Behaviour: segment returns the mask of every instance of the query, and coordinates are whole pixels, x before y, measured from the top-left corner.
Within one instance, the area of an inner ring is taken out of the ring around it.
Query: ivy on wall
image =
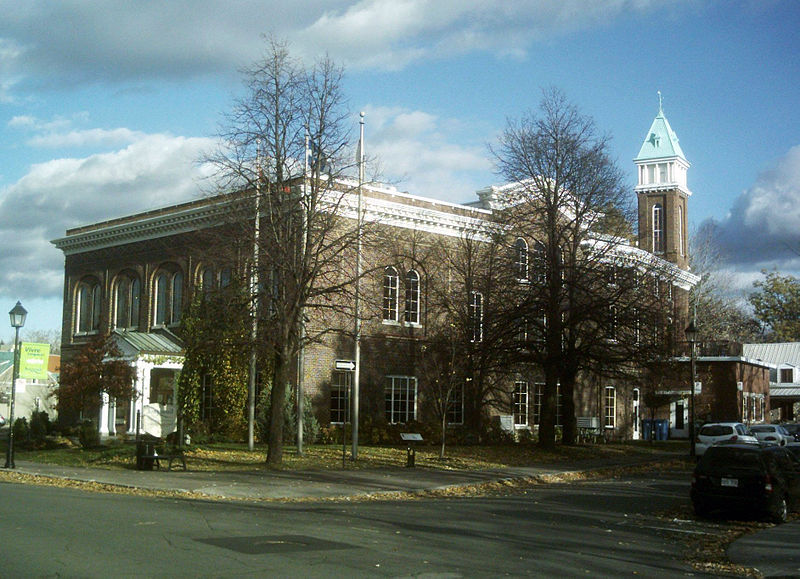
[[[183,316],[180,331],[185,347],[185,360],[178,384],[179,406],[186,431],[196,437],[212,436],[224,439],[242,439],[247,431],[246,412],[250,347],[250,322],[247,294],[242,288],[233,285],[212,293],[198,291]],[[206,389],[211,388],[210,392],[204,392],[204,376]]]

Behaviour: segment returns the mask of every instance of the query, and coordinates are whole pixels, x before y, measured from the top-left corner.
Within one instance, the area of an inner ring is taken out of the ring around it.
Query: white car
[[[789,442],[794,441],[794,438],[783,426],[774,424],[761,424],[757,425],[752,425],[749,430],[754,434],[759,441],[785,446]]]
[[[697,434],[695,448],[696,456],[702,456],[709,447],[717,443],[724,441],[746,442],[757,443],[758,439],[750,432],[747,426],[742,423],[734,422],[720,422],[718,423],[708,423],[703,425]]]

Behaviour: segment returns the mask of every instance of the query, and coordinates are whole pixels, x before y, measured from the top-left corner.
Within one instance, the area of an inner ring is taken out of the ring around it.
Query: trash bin
[[[655,421],[656,440],[664,441],[668,440],[669,434],[669,421],[665,419],[660,419]]]
[[[642,431],[643,439],[647,441],[652,440],[656,439],[652,435],[653,421],[650,419],[642,419]]]
[[[136,470],[153,470],[154,463],[155,445],[153,441],[141,439],[136,442]]]

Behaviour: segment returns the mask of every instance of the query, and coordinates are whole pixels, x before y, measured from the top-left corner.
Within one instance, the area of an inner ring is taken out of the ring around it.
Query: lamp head
[[[23,307],[19,300],[9,313],[10,317],[10,323],[12,327],[17,328],[23,327],[25,323],[27,314],[27,310]]]
[[[695,342],[697,337],[697,330],[693,319],[685,330],[685,335],[688,342]]]

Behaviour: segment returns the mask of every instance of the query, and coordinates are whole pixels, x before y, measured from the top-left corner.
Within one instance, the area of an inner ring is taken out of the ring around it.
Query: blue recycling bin
[[[669,421],[665,419],[660,419],[655,421],[655,428],[656,440],[663,441],[668,440],[669,436]]]
[[[643,439],[647,441],[651,440],[652,429],[653,421],[650,419],[642,419],[642,431]]]

